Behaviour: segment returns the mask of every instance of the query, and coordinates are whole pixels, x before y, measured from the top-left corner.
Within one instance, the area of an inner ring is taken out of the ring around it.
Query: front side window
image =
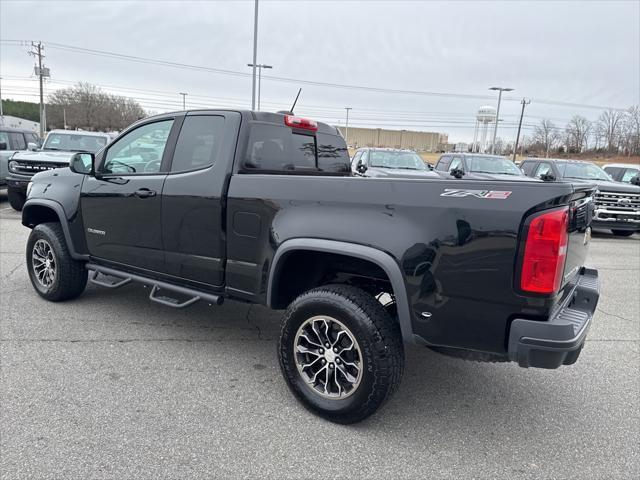
[[[0,132],[0,143],[4,143],[5,144],[7,149],[10,149],[9,136],[7,132]]]
[[[621,181],[630,183],[632,179],[640,174],[640,170],[634,169],[626,169],[623,176],[622,177]]]
[[[532,175],[535,164],[535,162],[525,162],[521,165],[520,169],[528,176]]]
[[[25,143],[23,135],[20,133],[11,133],[12,145],[13,143],[12,149],[18,150],[22,150],[26,149],[26,143]]]
[[[351,163],[351,167],[353,172],[356,172],[357,170],[358,162],[359,162],[362,155],[362,151],[358,151],[354,156]]]
[[[413,152],[397,151],[388,151],[380,150],[378,151],[371,151],[370,156],[370,166],[373,167],[395,169],[418,170],[429,170],[420,156]]]
[[[541,163],[536,170],[535,177],[536,178],[540,179],[542,176],[546,175],[553,174],[551,166],[549,163]]]
[[[467,167],[470,172],[494,174],[514,175],[521,176],[523,175],[522,171],[510,160],[502,157],[480,156],[471,156],[467,158]]]
[[[143,125],[128,133],[111,145],[106,154],[102,173],[128,174],[159,173],[166,144],[173,124],[173,119]]]
[[[462,159],[459,157],[455,157],[452,161],[448,169],[448,172],[451,172],[456,169],[462,169]]]
[[[225,119],[221,116],[187,116],[184,121],[177,141],[172,163],[171,168],[172,172],[186,171],[210,167],[215,163],[219,150],[223,133]]]
[[[44,150],[57,150],[95,153],[107,144],[107,138],[105,137],[94,135],[85,135],[73,133],[55,133],[49,133],[43,147]]]
[[[448,171],[448,166],[451,159],[451,157],[447,156],[442,156],[437,163],[435,170],[440,171]]]
[[[596,165],[588,163],[561,163],[558,167],[561,171],[564,178],[569,178],[590,180],[609,181],[613,180],[606,172]]]

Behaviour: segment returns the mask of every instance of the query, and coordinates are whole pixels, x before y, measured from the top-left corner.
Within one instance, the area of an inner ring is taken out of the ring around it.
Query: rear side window
[[[301,132],[297,132],[288,127],[269,124],[255,124],[251,130],[244,166],[247,170],[258,171],[310,173],[331,172],[349,172],[349,158],[344,140],[339,136],[320,133],[315,136]]]
[[[318,160],[317,164],[319,169],[324,172],[337,172],[344,173],[349,171],[349,157],[346,144],[342,138],[337,135],[333,135],[322,133],[317,133],[317,154]]]
[[[22,133],[13,133],[13,132],[9,135],[11,135],[12,145],[12,149],[18,150],[22,150],[26,149],[26,144]]]
[[[210,167],[215,163],[221,141],[224,125],[224,116],[189,116],[185,118],[178,137],[171,167],[171,172],[175,172],[186,171]]]

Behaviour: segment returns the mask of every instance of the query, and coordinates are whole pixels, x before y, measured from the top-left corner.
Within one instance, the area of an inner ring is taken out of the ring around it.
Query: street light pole
[[[524,98],[521,100],[522,108],[519,123],[516,140],[515,142],[513,154],[513,160],[515,163],[516,159],[516,155],[520,136],[525,106],[531,103],[531,101]]]
[[[178,93],[182,96],[183,104],[183,110],[186,110],[186,96],[189,94],[187,93],[182,92]]]
[[[253,60],[252,65],[253,69],[252,78],[252,110],[255,110],[256,104],[256,78],[257,56],[257,45],[258,23],[258,0],[255,0],[254,13],[254,27],[253,50]]]
[[[259,64],[255,65],[250,63],[251,64],[247,64],[247,66],[256,68],[258,69],[258,73],[257,102],[257,108],[258,112],[260,110],[261,100],[261,73],[262,69],[272,69],[273,67],[274,66],[263,64]]]
[[[349,118],[349,111],[353,108],[351,107],[345,107],[346,113],[346,118],[345,137],[345,142],[347,145],[348,148],[348,138]]]
[[[499,95],[497,108],[496,115],[496,120],[494,130],[491,152],[493,155],[495,152],[495,145],[497,134],[498,125],[500,112],[501,98],[503,91],[507,92],[515,90],[513,88],[497,87],[491,87],[490,90],[499,91]]]

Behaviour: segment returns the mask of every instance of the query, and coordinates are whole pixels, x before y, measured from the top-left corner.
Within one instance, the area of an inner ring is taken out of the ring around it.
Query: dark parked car
[[[450,355],[482,361],[513,361],[524,367],[554,368],[575,363],[583,346],[599,296],[597,271],[583,267],[590,237],[591,186],[533,181],[482,181],[452,178],[365,178],[352,175],[345,141],[335,127],[290,115],[263,112],[208,110],[164,114],[138,121],[98,154],[78,153],[71,159],[71,167],[36,173],[22,213],[22,223],[31,229],[26,248],[27,269],[35,291],[49,301],[62,301],[81,296],[88,281],[113,289],[136,281],[150,286],[150,300],[179,309],[201,300],[216,305],[229,298],[285,310],[278,345],[280,368],[291,391],[309,409],[334,422],[354,423],[374,413],[398,387],[404,369],[404,342],[423,345]],[[130,151],[152,132],[162,153],[159,161],[146,160]]]
[[[640,186],[632,185],[614,181],[608,173],[598,166],[590,162],[575,160],[558,160],[542,158],[528,158],[522,162],[521,167],[528,176],[549,181],[565,181],[580,185],[585,184],[591,184],[596,186],[597,190],[594,197],[595,207],[595,215],[592,226],[596,228],[610,229],[615,236],[630,236],[640,230]]]
[[[448,153],[441,156],[435,166],[434,170],[444,175],[448,175],[460,177],[464,176],[469,179],[488,180],[503,180],[507,178],[510,180],[528,180],[520,169],[511,160],[501,156],[482,154],[460,153]]]
[[[9,159],[15,152],[23,150],[37,150],[40,144],[38,135],[30,131],[10,128],[0,126],[0,188],[6,187],[6,178],[8,174],[8,163]]]
[[[629,164],[608,164],[603,167],[603,170],[609,174],[615,181],[626,183],[630,183],[636,185],[640,185],[640,166],[637,166]]]
[[[354,174],[370,177],[394,177],[423,176],[432,170],[431,166],[422,159],[416,152],[410,150],[383,148],[362,148],[357,150],[352,159],[351,163]]]

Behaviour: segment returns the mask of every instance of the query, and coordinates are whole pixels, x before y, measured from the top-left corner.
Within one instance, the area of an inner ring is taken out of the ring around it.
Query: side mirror
[[[91,175],[94,173],[95,157],[93,153],[82,152],[78,152],[73,155],[70,160],[69,167],[72,172],[85,175]]]
[[[8,147],[6,142],[0,142],[0,150],[8,150]]]
[[[554,175],[551,173],[544,173],[546,174],[542,174],[539,178],[543,181],[548,182],[555,181],[556,179],[555,175]]]
[[[366,164],[362,163],[358,163],[357,168],[356,166],[356,171],[360,174],[364,175],[366,172],[368,168],[367,168]]]
[[[36,143],[30,142],[27,145],[27,149],[31,151],[35,151],[38,150],[38,145]]]
[[[640,186],[640,175],[635,175],[637,176],[632,177],[630,181],[631,184]]]

